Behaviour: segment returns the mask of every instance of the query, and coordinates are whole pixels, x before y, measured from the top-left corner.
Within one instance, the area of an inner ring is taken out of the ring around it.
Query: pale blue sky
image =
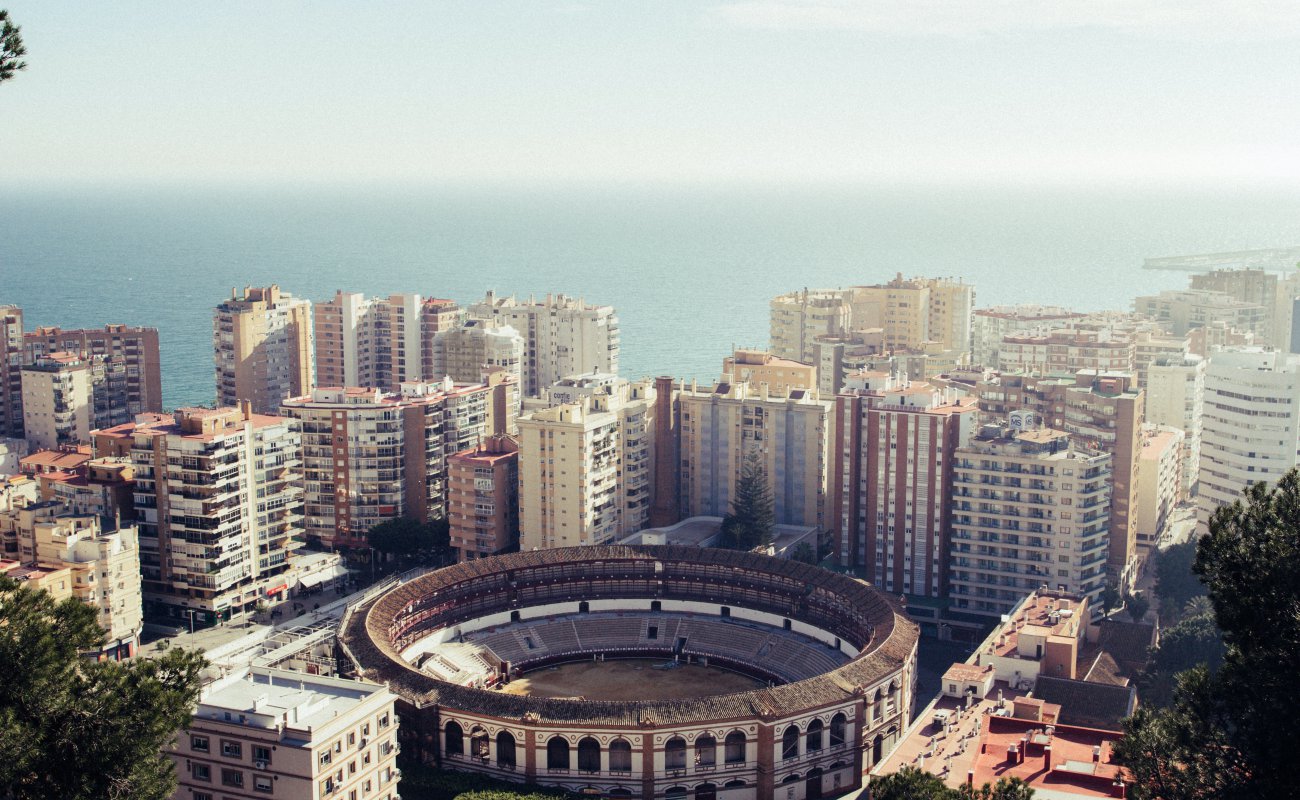
[[[30,68],[0,88],[0,161],[9,186],[72,182],[563,181],[957,181],[1300,181],[1300,5],[1291,0],[761,0],[734,2],[224,2],[214,3],[0,0],[24,30]]]

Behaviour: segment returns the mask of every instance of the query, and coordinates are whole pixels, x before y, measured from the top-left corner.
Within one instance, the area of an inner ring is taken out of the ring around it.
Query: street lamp
[[[194,618],[194,614],[197,612],[193,609],[185,609],[185,612],[188,616],[189,620],[190,634],[194,635],[195,631]]]

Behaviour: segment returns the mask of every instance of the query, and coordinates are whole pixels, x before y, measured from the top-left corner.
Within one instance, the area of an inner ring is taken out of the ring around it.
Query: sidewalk
[[[145,643],[140,646],[139,657],[154,658],[163,652],[160,646],[164,641],[171,647],[178,647],[188,650],[208,651],[261,631],[265,631],[301,616],[310,619],[316,605],[322,608],[352,593],[351,589],[343,590],[327,589],[318,594],[307,597],[292,598],[276,608],[282,613],[273,620],[267,620],[267,614],[256,615],[259,621],[254,622],[250,613],[212,627],[197,628],[192,635],[183,623],[175,625],[175,634],[153,634],[150,630],[158,630],[163,626],[146,623]],[[295,612],[294,604],[302,607]]]

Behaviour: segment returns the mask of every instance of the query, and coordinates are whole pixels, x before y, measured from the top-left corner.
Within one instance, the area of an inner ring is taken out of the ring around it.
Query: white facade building
[[[478,319],[491,319],[515,329],[523,337],[526,344],[525,360],[522,369],[524,396],[538,397],[542,390],[565,376],[594,371],[619,373],[620,334],[618,318],[613,307],[589,305],[584,300],[563,295],[547,295],[541,303],[531,299],[524,303],[513,297],[499,297],[489,291],[483,301],[469,307],[469,316]]]
[[[1205,370],[1204,410],[1198,492],[1198,521],[1204,529],[1215,509],[1240,499],[1243,491],[1254,482],[1274,483],[1300,462],[1300,356],[1252,347],[1213,353]]]

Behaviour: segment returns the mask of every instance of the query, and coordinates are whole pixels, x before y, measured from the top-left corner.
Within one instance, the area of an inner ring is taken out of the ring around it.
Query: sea
[[[0,190],[0,302],[22,305],[28,325],[99,326],[109,322],[154,326],[160,331],[166,406],[213,402],[211,309],[239,286],[276,284],[296,295],[323,301],[341,289],[379,295],[408,291],[470,304],[489,290],[526,297],[560,292],[616,307],[622,327],[622,373],[629,377],[667,375],[711,381],[734,346],[764,346],[768,336],[768,300],[788,290],[877,283],[901,274],[958,277],[976,286],[977,306],[1027,302],[1063,305],[1082,310],[1129,309],[1134,296],[1187,285],[1187,273],[1142,270],[1144,257],[1300,245],[1300,189],[995,187],[985,186],[471,186],[101,187]]]

